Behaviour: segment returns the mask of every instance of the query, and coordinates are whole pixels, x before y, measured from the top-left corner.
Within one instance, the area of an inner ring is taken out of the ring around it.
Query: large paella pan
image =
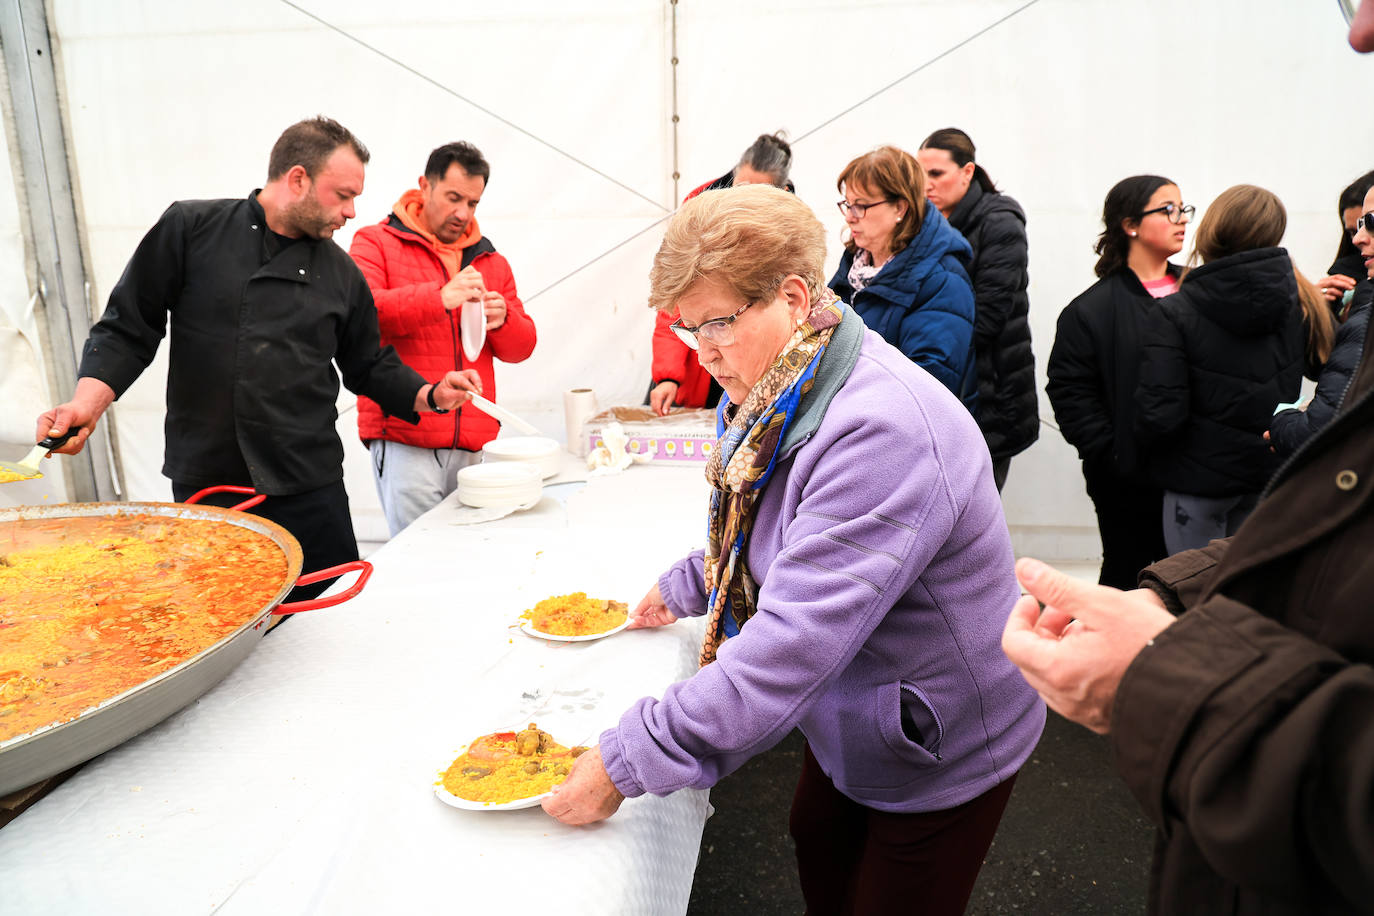
[[[171,715],[218,683],[252,650],[269,627],[270,616],[338,603],[357,593],[371,569],[363,560],[300,577],[301,547],[286,530],[263,518],[218,507],[167,503],[92,503],[0,509],[0,567],[0,577],[9,577],[9,592],[0,589],[0,795],[28,786],[104,752]],[[173,553],[195,549],[166,535],[169,528],[202,540],[205,562],[218,566],[229,585],[219,590],[181,590],[173,600],[163,575],[175,577],[186,565]],[[336,576],[352,568],[363,572],[350,590],[330,598],[281,604],[294,586]],[[15,545],[33,546],[36,532],[40,548],[44,537],[67,545],[49,559],[45,577],[18,579],[21,554]],[[111,583],[104,591],[92,586],[88,573],[95,555],[103,562],[108,554],[115,556],[123,574],[146,562],[153,574],[140,573]],[[37,696],[44,702],[76,682],[92,688],[78,697],[69,712],[34,711]],[[245,555],[218,546],[232,541],[253,543],[252,582],[232,582],[235,560]],[[76,531],[94,526],[120,527],[122,542],[93,544]],[[85,670],[101,660],[109,671],[92,674]],[[78,652],[87,642],[97,650]],[[15,592],[17,581],[30,588]]]

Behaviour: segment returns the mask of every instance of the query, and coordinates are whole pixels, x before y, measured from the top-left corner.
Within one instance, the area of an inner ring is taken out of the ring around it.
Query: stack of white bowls
[[[560,444],[552,438],[535,436],[522,436],[496,439],[487,443],[483,450],[483,462],[491,464],[510,462],[517,462],[527,464],[537,468],[542,478],[548,478],[557,474],[560,468],[562,448]]]
[[[459,501],[466,505],[481,508],[512,508],[529,506],[539,501],[542,495],[542,478],[539,470],[531,465],[519,462],[498,462],[500,463],[472,465],[459,471],[457,475],[457,494]]]

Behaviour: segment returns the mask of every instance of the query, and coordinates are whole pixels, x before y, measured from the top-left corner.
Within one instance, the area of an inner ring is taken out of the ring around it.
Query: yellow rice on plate
[[[541,601],[521,615],[521,619],[529,620],[534,630],[557,636],[588,636],[606,632],[620,626],[627,619],[628,607],[624,602],[588,598],[584,592],[576,592],[568,595],[552,596]]]
[[[534,722],[521,732],[500,732],[479,737],[442,774],[441,783],[446,791],[461,799],[490,804],[502,804],[547,793],[566,778],[576,757],[588,749],[584,747],[568,748],[557,743],[549,734],[538,729]]]

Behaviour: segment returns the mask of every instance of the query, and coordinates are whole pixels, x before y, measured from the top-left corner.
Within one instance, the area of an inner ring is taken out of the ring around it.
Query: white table
[[[510,628],[521,611],[547,595],[576,590],[636,602],[666,565],[703,540],[705,487],[699,466],[644,466],[610,477],[548,490],[536,509],[478,526],[454,525],[452,505],[441,505],[372,556],[377,571],[362,595],[337,608],[302,614],[269,636],[226,680],[179,714],[93,762],[0,832],[0,913],[415,913],[525,910],[521,902],[539,898],[561,913],[683,913],[686,907],[708,801],[705,791],[628,800],[613,819],[591,828],[566,828],[537,809],[472,813],[442,805],[432,786],[459,746],[479,734],[536,721],[566,743],[592,741],[632,702],[694,672],[701,630],[691,622],[579,644],[545,643]]]

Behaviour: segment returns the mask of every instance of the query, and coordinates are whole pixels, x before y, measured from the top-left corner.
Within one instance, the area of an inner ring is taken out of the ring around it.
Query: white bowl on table
[[[522,463],[538,468],[542,479],[554,476],[560,471],[562,446],[555,439],[539,436],[518,436],[491,440],[483,449],[483,464]]]
[[[538,502],[542,495],[542,479],[539,469],[532,465],[521,462],[499,462],[473,465],[459,471],[457,477],[457,496],[459,501],[466,505],[479,508],[495,507],[501,508],[530,506]]]

